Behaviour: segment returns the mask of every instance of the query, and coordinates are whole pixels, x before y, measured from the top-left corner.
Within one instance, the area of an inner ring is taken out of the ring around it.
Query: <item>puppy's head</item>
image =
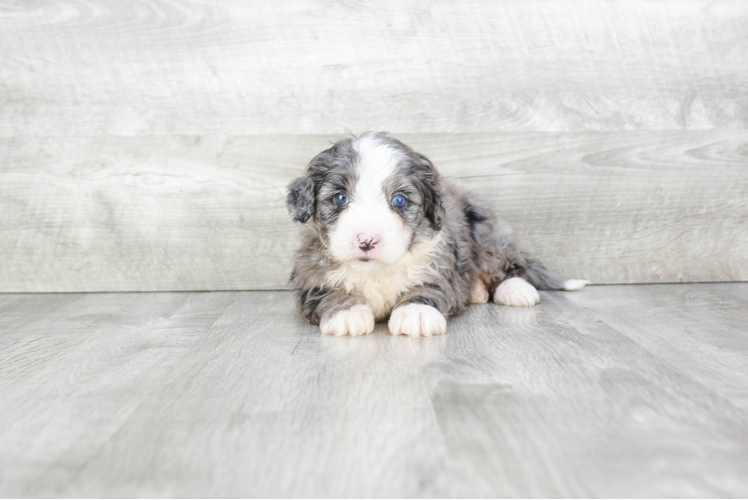
[[[396,263],[402,259],[419,233],[440,230],[444,211],[441,203],[439,175],[429,160],[402,143],[382,133],[367,133],[360,136],[341,140],[311,160],[305,175],[293,181],[289,187],[287,203],[290,212],[296,221],[313,224],[319,236],[329,250],[330,257],[339,262],[353,263],[358,266],[386,265]]]

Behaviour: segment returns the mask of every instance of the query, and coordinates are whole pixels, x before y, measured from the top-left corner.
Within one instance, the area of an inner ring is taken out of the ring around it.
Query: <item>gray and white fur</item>
[[[563,279],[547,270],[540,261],[517,247],[510,228],[473,197],[444,180],[428,159],[387,134],[379,132],[344,138],[312,159],[305,174],[290,184],[287,199],[288,208],[295,221],[302,223],[302,244],[297,253],[291,281],[300,311],[311,323],[320,325],[322,333],[336,335],[361,335],[373,331],[375,321],[387,320],[390,331],[394,335],[429,336],[446,332],[446,318],[462,313],[470,303],[485,303],[491,298],[498,304],[514,306],[534,306],[539,300],[538,290],[574,290],[584,286],[587,281]]]

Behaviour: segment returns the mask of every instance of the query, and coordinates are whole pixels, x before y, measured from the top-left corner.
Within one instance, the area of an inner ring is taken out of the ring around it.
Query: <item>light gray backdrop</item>
[[[602,283],[748,280],[748,1],[681,0],[566,1],[290,1],[62,0],[0,1],[0,291],[70,291],[268,289],[285,287],[298,229],[289,221],[284,204],[284,188],[328,142],[349,131],[388,130],[430,157],[445,175],[484,198],[514,225],[524,246],[563,274]]]

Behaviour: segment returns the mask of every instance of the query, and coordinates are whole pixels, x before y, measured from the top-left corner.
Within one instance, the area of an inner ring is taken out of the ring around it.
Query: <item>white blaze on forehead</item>
[[[392,148],[375,137],[363,137],[354,142],[354,148],[358,154],[358,171],[359,177],[353,193],[355,201],[367,204],[372,204],[383,201],[388,205],[383,188],[385,182],[395,171],[398,163],[402,156],[400,152]]]

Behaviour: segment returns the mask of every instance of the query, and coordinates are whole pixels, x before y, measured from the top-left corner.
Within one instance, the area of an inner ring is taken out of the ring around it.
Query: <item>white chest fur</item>
[[[441,246],[443,240],[440,232],[435,237],[413,245],[401,260],[395,264],[385,266],[375,263],[360,263],[342,264],[337,268],[327,274],[327,280],[329,285],[335,288],[343,288],[348,293],[361,297],[372,309],[377,320],[382,320],[388,315],[400,296],[409,290],[424,283],[430,274],[439,273],[433,257]]]

